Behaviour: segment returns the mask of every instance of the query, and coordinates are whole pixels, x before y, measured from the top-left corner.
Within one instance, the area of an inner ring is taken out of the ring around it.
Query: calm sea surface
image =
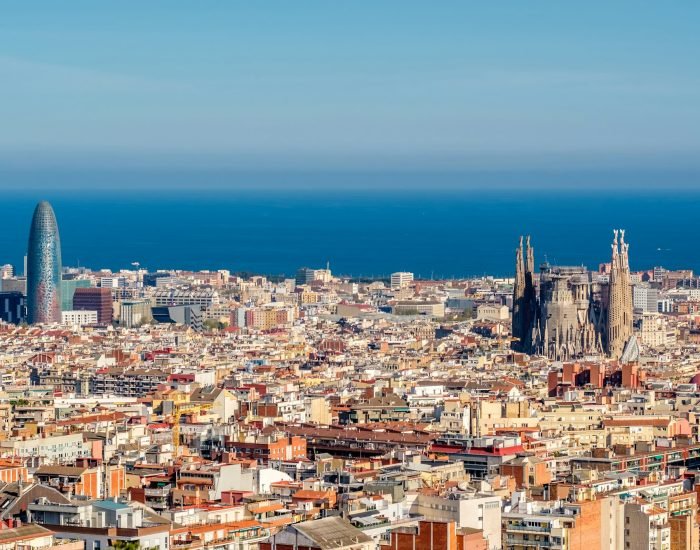
[[[320,267],[329,262],[334,273],[376,276],[399,270],[410,270],[426,278],[485,274],[508,275],[513,272],[514,250],[520,234],[531,233],[538,263],[585,264],[591,267],[609,259],[613,227],[626,227],[633,270],[655,266],[700,268],[700,242],[697,222],[700,211],[700,192],[692,190],[667,194],[661,191],[505,191],[501,190],[343,191],[202,191],[129,191],[66,193],[14,191],[0,195],[0,263],[22,264],[32,212],[37,201],[45,197],[52,202],[58,219],[62,241],[64,265],[79,265],[94,268],[127,268],[134,261],[150,269],[225,269],[271,274],[292,274],[300,266]]]

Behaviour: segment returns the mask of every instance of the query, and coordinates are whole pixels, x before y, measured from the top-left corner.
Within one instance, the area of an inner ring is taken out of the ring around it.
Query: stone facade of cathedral
[[[626,347],[633,335],[633,301],[628,252],[629,244],[625,242],[625,230],[614,231],[614,240],[612,246],[612,256],[609,289],[609,302],[607,326],[608,353],[612,357],[618,359],[622,357]]]
[[[513,349],[527,353],[543,355],[553,360],[563,361],[605,354],[615,359],[621,358],[632,336],[632,287],[630,277],[628,251],[629,245],[624,242],[624,231],[615,231],[611,269],[609,281],[589,271],[583,266],[552,266],[546,263],[541,266],[537,285],[534,270],[534,252],[528,237],[524,248],[522,238],[516,253],[516,275],[514,284],[512,334],[514,339]]]

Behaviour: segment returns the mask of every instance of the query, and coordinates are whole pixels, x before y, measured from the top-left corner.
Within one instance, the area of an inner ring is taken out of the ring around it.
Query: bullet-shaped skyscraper
[[[27,260],[27,316],[29,324],[61,322],[61,247],[58,227],[53,209],[48,202],[42,201],[37,206],[34,212],[29,237]]]

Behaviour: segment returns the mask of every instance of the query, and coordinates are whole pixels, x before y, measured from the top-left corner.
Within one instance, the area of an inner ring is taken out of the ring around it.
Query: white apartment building
[[[181,290],[165,288],[160,288],[155,291],[153,297],[156,306],[185,305],[198,305],[204,308],[208,309],[220,303],[218,292],[210,289],[200,290]]]
[[[456,521],[458,528],[467,528],[482,529],[490,550],[501,550],[501,525],[502,521],[501,498],[494,494],[485,494],[455,493],[449,496],[418,495],[411,504],[411,513],[421,515],[431,521]]]
[[[411,272],[396,272],[391,274],[390,285],[392,289],[400,289],[408,287],[414,280],[414,274]]]
[[[656,313],[644,313],[642,317],[641,326],[639,333],[639,340],[643,347],[653,349],[671,346],[676,343],[676,337],[675,330],[669,325],[668,320],[664,315]]]
[[[82,326],[86,325],[97,324],[98,320],[98,316],[97,311],[87,310],[69,310],[69,311],[61,311],[62,323],[67,325]]]
[[[100,287],[105,288],[124,288],[128,286],[128,282],[126,278],[117,276],[115,277],[100,277]]]
[[[37,437],[21,440],[8,440],[0,442],[0,455],[7,457],[42,457],[45,463],[70,462],[78,458],[91,456],[92,450],[92,443],[85,442],[82,433],[62,435],[53,435],[46,437]]]
[[[640,283],[633,286],[633,307],[644,312],[657,312],[658,306],[659,293],[658,289],[652,287],[647,283]]]

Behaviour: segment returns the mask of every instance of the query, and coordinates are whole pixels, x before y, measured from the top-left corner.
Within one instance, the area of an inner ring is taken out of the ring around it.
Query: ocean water
[[[697,221],[700,211],[700,191],[624,190],[593,189],[588,191],[479,189],[347,190],[268,190],[142,191],[131,189],[124,190],[59,192],[51,191],[9,191],[1,194],[0,263],[12,263],[21,270],[33,208],[40,198],[52,201],[60,227],[64,265],[119,269],[137,262],[149,269],[224,269],[276,275],[294,273],[299,266],[322,267],[328,262],[335,273],[357,276],[379,276],[403,269],[424,277],[452,277],[483,274],[512,275],[515,249],[520,234],[531,234],[537,263],[584,264],[592,268],[609,259],[613,227],[626,228],[633,270],[656,266],[700,268],[700,252]]]

